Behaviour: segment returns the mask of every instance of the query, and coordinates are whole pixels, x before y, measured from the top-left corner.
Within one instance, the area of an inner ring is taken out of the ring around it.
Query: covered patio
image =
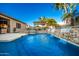
[[[1,18],[0,16],[0,34],[3,33],[9,33],[9,20],[4,18]]]

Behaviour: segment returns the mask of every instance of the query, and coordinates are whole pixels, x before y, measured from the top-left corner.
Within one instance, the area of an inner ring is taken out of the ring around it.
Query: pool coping
[[[65,39],[57,36],[53,34],[52,35],[60,39],[65,41],[78,47],[79,47],[79,45],[75,43]]]

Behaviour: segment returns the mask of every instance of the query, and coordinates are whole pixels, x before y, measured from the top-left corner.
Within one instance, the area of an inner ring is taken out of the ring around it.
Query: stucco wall
[[[26,33],[27,32],[26,25],[25,24],[21,24],[21,31],[20,32]]]
[[[26,33],[27,32],[26,27],[27,25],[24,24],[15,20],[10,19],[10,30],[11,34],[13,31],[14,33],[14,28],[16,28],[16,30],[15,32]],[[16,23],[17,23],[21,24],[21,28],[17,28],[16,27]]]
[[[11,19],[10,20],[10,33],[14,32],[14,28],[16,27],[16,21]]]

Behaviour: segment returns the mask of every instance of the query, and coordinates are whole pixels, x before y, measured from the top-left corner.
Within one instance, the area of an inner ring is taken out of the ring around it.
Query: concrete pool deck
[[[8,33],[6,34],[0,34],[0,42],[9,42],[17,39],[21,37],[22,36],[26,35],[26,33]]]

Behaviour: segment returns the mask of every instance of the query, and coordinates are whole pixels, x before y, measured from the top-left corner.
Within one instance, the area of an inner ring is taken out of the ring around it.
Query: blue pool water
[[[75,46],[60,39],[53,36],[54,35],[43,33],[45,34],[30,34],[22,37],[14,41],[10,42],[0,42],[0,56],[79,56],[79,47]]]

